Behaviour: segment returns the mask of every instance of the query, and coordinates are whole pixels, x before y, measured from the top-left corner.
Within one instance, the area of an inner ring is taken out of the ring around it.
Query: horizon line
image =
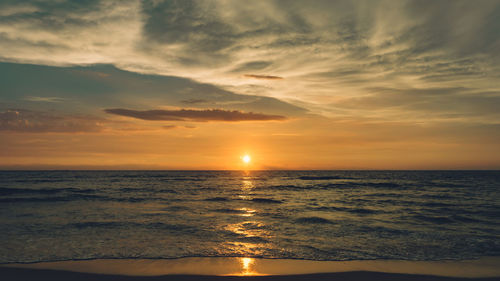
[[[473,169],[475,168],[463,169],[464,168],[456,169],[451,168],[445,169],[378,169],[360,168],[356,168],[348,169],[350,168],[327,169],[130,169],[126,168],[122,169],[98,169],[72,168],[67,169],[53,168],[30,169],[12,168],[0,168],[0,172],[15,171],[166,171],[164,172],[172,171],[201,172],[205,172],[236,171],[248,172],[257,171],[500,171],[500,168],[494,169]]]

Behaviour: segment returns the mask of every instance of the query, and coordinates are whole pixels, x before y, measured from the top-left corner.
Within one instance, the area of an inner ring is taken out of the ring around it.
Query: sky
[[[0,6],[0,169],[500,169],[500,0],[340,1],[285,1],[277,0],[231,1],[227,0],[129,1],[1,0]],[[244,155],[250,155],[252,160],[248,165],[241,160]]]

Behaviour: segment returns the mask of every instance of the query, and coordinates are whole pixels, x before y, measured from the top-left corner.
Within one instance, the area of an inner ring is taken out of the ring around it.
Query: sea
[[[168,259],[186,257],[249,257],[283,259],[328,260],[332,261],[389,259],[398,260],[459,260],[474,259],[486,256],[500,256],[500,171],[0,171],[0,263],[19,263],[95,259]]]

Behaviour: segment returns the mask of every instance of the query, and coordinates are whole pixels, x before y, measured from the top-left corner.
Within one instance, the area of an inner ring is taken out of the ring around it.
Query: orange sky
[[[32,168],[61,168],[106,169],[110,168],[127,169],[444,169],[477,169],[493,167],[498,164],[498,156],[493,152],[498,145],[493,138],[488,143],[482,136],[464,136],[458,139],[454,134],[435,137],[435,132],[441,128],[428,128],[404,124],[361,124],[347,121],[343,124],[336,124],[336,130],[328,131],[330,120],[306,119],[262,124],[258,122],[229,124],[225,123],[205,123],[196,128],[166,129],[161,128],[147,131],[118,131],[83,133],[40,133],[36,134],[20,133],[12,133],[2,139],[2,146],[10,148],[2,151],[2,164],[8,167],[16,166]],[[247,154],[253,158],[248,166],[242,162],[241,157]]]

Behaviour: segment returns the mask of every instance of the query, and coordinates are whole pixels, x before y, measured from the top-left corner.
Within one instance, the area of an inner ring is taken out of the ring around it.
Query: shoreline
[[[475,260],[416,261],[394,260],[316,261],[306,260],[246,258],[206,257],[197,258],[161,259],[105,259],[46,262],[24,264],[18,263],[0,264],[0,274],[10,280],[136,280],[200,280],[201,276],[212,278],[203,280],[229,280],[249,278],[253,280],[329,280],[466,280],[474,279],[489,280],[500,280],[500,257],[485,257]]]
[[[281,275],[259,276],[221,276],[199,275],[174,275],[152,276],[137,276],[115,275],[96,274],[65,271],[32,269],[6,268],[0,267],[0,273],[4,281],[65,281],[69,280],[76,281],[86,281],[90,280],[103,281],[242,281],[246,280],[257,281],[308,281],[312,280],[317,281],[391,281],[468,281],[474,280],[483,281],[499,281],[500,277],[471,278],[449,277],[426,275],[404,274],[387,273],[362,271],[358,272],[347,272],[298,275]]]

